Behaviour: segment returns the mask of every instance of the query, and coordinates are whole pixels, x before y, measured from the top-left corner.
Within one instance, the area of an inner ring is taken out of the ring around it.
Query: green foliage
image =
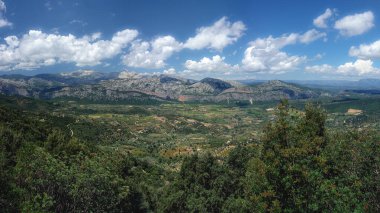
[[[222,211],[223,212],[230,212],[243,213],[247,213],[252,212],[252,206],[250,202],[243,198],[236,198],[230,197],[230,198],[226,200],[223,206]]]
[[[267,178],[275,193],[275,197],[281,203],[282,207],[285,211],[301,211],[309,208],[310,192],[313,192],[318,184],[322,175],[320,172],[322,169],[318,163],[320,152],[326,140],[324,137],[324,123],[325,117],[322,111],[309,105],[306,109],[305,115],[300,118],[292,118],[289,113],[289,109],[287,103],[281,103],[278,108],[277,121],[267,127],[265,136],[263,139],[264,146],[263,155],[263,160],[268,167]]]
[[[211,154],[207,154],[201,157],[197,155],[187,158],[183,162],[178,178],[174,182],[171,187],[168,188],[162,201],[161,210],[164,212],[180,211],[179,212],[187,211],[204,212],[220,212],[225,198],[225,193],[227,189],[228,178],[224,172],[223,168]]]
[[[325,127],[326,113],[319,107],[307,103],[304,114],[294,115],[287,102],[283,100],[278,107],[275,120],[266,127],[264,135],[261,140],[262,148],[256,147],[255,151],[239,146],[232,151],[224,162],[220,162],[210,155],[202,156],[194,156],[184,160],[177,179],[169,186],[162,202],[162,211],[190,211],[261,212],[378,212],[379,188],[378,184],[379,176],[379,137],[375,137],[376,133],[357,132],[347,133],[336,133],[328,132]]]
[[[65,162],[55,158],[41,147],[28,146],[22,149],[18,155],[18,162],[15,168],[15,179],[18,185],[18,189],[22,200],[20,205],[23,210],[29,212],[42,212],[46,211],[63,212],[100,212],[134,211],[139,209],[142,204],[141,195],[128,185],[126,181],[113,170],[103,163],[101,158],[97,158],[81,157],[78,163],[66,165]]]
[[[69,178],[68,168],[65,164],[54,158],[40,147],[34,147],[33,145],[29,145],[22,148],[18,154],[17,164],[14,169],[14,175],[21,201],[20,206],[24,211],[36,212],[43,211],[47,212],[55,210],[60,211],[64,211],[70,209],[69,204],[70,206],[71,201],[67,195],[68,191],[65,186],[68,184]],[[46,205],[51,203],[50,201],[55,202],[57,208],[53,208],[53,205]]]
[[[287,101],[282,101],[276,109],[271,121],[255,139],[247,142],[245,137],[234,137],[243,132],[242,128],[254,130],[255,124],[244,121],[245,116],[265,113],[247,106],[248,113],[235,114],[247,109],[233,107],[225,108],[215,107],[213,113],[195,113],[187,106],[178,106],[182,112],[169,112],[172,106],[168,106],[159,117],[153,117],[154,111],[140,107],[128,108],[129,118],[112,114],[109,118],[98,121],[76,116],[53,116],[46,113],[25,112],[0,106],[0,208],[2,212],[222,212],[379,212],[380,188],[380,134],[367,128],[338,130],[326,127],[327,114],[321,107],[306,103],[303,113],[292,108]],[[178,155],[171,158],[162,157],[158,149],[176,147],[175,141],[185,141],[192,137],[201,139],[198,143],[187,142],[185,147],[200,148],[200,152],[189,156]],[[230,131],[225,127],[216,130],[216,122],[232,126],[232,121],[237,125]],[[225,131],[232,143],[223,140],[215,134]],[[125,123],[136,128],[135,132],[122,128]],[[214,114],[217,110],[225,110],[219,117]],[[118,107],[111,109],[122,114]],[[206,129],[205,123],[213,123]],[[204,110],[211,109],[193,105]]]

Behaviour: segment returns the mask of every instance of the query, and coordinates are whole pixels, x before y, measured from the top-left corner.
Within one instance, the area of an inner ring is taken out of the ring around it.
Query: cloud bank
[[[31,69],[35,69],[44,66],[48,66],[60,63],[74,63],[78,67],[99,65],[103,60],[112,58],[121,53],[122,49],[124,48],[139,35],[136,30],[126,29],[115,33],[110,40],[99,40],[100,33],[96,33],[92,35],[78,38],[71,34],[67,35],[48,34],[41,31],[31,30],[26,34],[19,38],[16,36],[9,36],[5,38],[5,44],[0,44],[0,70]]]

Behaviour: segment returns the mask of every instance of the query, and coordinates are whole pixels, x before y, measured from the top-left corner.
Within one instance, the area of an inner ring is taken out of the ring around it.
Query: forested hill
[[[71,135],[69,123],[76,123],[76,117],[48,116],[44,113],[17,110],[2,106],[0,110],[0,209],[4,212],[191,212],[379,212],[380,188],[379,184],[380,154],[380,137],[378,133],[365,130],[344,129],[343,131],[333,131],[325,127],[326,114],[323,109],[308,104],[302,113],[294,114],[286,102],[282,102],[278,107],[274,119],[261,131],[265,132],[258,141],[239,145],[232,149],[225,155],[217,155],[213,152],[194,154],[184,158],[176,169],[165,166],[166,159],[143,155],[139,152],[120,149],[111,145],[107,146],[96,140],[84,137],[85,131]]]

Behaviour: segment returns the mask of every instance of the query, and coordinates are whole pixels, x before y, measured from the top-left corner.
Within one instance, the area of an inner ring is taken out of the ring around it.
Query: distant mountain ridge
[[[340,80],[297,80],[287,81],[289,82],[305,86],[312,88],[318,88],[332,90],[338,91],[341,90],[367,90],[380,89],[380,79],[361,79],[356,81]]]
[[[80,71],[55,74],[41,74],[33,76],[12,75],[0,76],[0,93],[8,95],[19,95],[23,96],[44,99],[67,98],[96,100],[115,101],[134,99],[136,98],[145,99],[188,101],[207,101],[211,102],[232,101],[259,101],[287,99],[306,99],[319,97],[321,94],[312,89],[301,87],[297,85],[286,83],[282,81],[271,81],[265,82],[252,86],[234,81],[228,81],[212,78],[205,78],[199,81],[166,75],[143,75],[135,73],[122,72],[120,73],[104,73],[86,70]]]

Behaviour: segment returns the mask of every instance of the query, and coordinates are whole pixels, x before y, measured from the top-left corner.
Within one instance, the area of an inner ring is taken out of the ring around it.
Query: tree
[[[161,210],[165,212],[178,211],[215,212],[220,212],[222,208],[224,200],[227,198],[228,194],[224,193],[227,191],[229,180],[224,169],[210,153],[203,156],[194,155],[185,159],[184,160],[177,178],[171,186],[166,190],[165,197],[162,202]]]

